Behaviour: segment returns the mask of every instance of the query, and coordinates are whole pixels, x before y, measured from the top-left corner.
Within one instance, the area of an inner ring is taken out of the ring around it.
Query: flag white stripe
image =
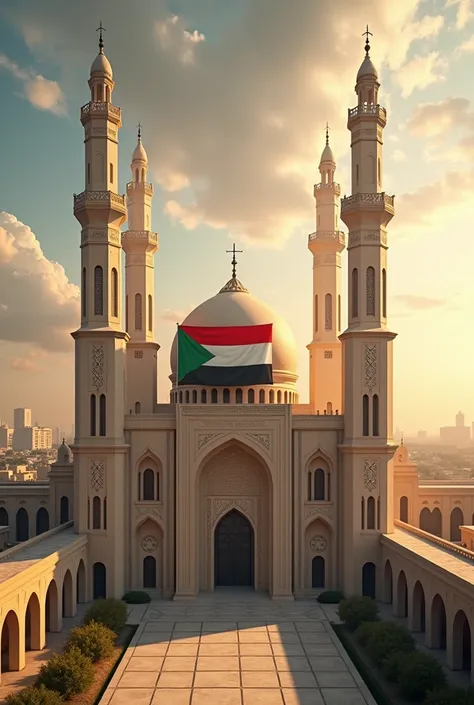
[[[272,365],[272,343],[257,343],[259,344],[228,346],[217,346],[207,345],[203,346],[212,353],[215,357],[203,364],[208,367],[237,367],[255,365]]]

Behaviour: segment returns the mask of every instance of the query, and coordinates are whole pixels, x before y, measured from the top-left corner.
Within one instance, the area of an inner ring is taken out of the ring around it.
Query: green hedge
[[[57,692],[49,690],[43,686],[30,686],[20,691],[20,692],[8,695],[5,700],[5,705],[64,705],[64,701],[60,694]]]
[[[414,640],[410,632],[404,627],[389,621],[384,621],[376,623],[366,645],[367,652],[370,657],[377,666],[381,667],[384,661],[394,653],[405,652],[413,652],[415,648]]]
[[[110,656],[113,652],[116,636],[115,632],[105,625],[92,621],[84,625],[76,627],[71,631],[65,650],[67,651],[73,648],[78,648],[80,652],[94,663]]]
[[[466,690],[458,688],[444,688],[439,690],[428,693],[424,701],[423,705],[474,705],[474,689],[470,688]]]
[[[62,654],[56,654],[45,664],[41,666],[39,674],[39,683],[43,685],[48,689],[56,691],[62,695],[65,700],[68,700],[75,695],[83,692],[92,684],[94,677],[94,668],[91,660],[83,655],[76,647],[71,647],[68,651]]]
[[[350,631],[355,631],[363,622],[374,622],[379,620],[378,607],[375,601],[371,597],[354,596],[343,599],[340,603],[338,613],[340,618],[345,624],[346,628]]]
[[[120,634],[126,623],[128,613],[126,604],[121,600],[113,598],[102,599],[96,600],[87,611],[83,619],[83,624],[87,624],[93,621],[104,625],[110,628],[116,635]]]
[[[144,591],[130,591],[124,594],[122,599],[125,603],[130,604],[141,604],[150,603],[151,599],[150,595]]]
[[[400,663],[400,668],[398,680],[398,685],[401,695],[408,700],[415,702],[422,702],[425,698],[428,692],[432,690],[438,690],[446,686],[446,676],[439,661],[434,657],[429,654],[421,652],[416,652],[405,656]]]
[[[317,597],[317,601],[322,604],[338,604],[344,599],[344,595],[341,591],[335,590],[330,590],[323,592]]]

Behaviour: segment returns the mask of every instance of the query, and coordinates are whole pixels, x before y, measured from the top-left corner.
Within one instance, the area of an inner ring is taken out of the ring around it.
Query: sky
[[[299,348],[299,400],[308,401],[308,345],[312,332],[312,257],[307,248],[307,235],[315,230],[313,184],[319,181],[318,167],[327,120],[342,193],[349,194],[350,135],[346,127],[347,109],[355,105],[354,81],[364,54],[363,30],[368,23],[373,34],[371,56],[380,73],[379,101],[389,111],[384,136],[383,190],[395,196],[396,214],[389,226],[388,305],[389,327],[398,334],[394,344],[395,424],[407,434],[423,429],[436,434],[439,426],[454,424],[455,413],[464,410],[468,424],[474,419],[473,330],[472,232],[474,172],[474,110],[472,84],[474,69],[474,0],[291,0],[135,0],[84,0],[77,4],[50,0],[0,0],[0,152],[3,166],[0,175],[0,418],[11,423],[14,406],[28,406],[39,424],[69,429],[73,423],[74,363],[72,333],[79,325],[80,227],[72,214],[72,194],[84,190],[83,129],[79,121],[80,107],[89,100],[88,75],[97,51],[97,28],[101,20],[105,28],[105,52],[114,68],[114,103],[123,109],[123,126],[119,135],[121,193],[130,177],[129,165],[140,121],[150,164],[149,179],[155,186],[153,229],[159,232],[160,248],[155,258],[155,330],[159,345],[159,402],[169,400],[169,352],[177,321],[223,286],[232,273],[228,251],[234,241],[243,252],[239,257],[238,276],[252,294],[266,302],[290,323]],[[347,292],[345,268],[343,298]]]

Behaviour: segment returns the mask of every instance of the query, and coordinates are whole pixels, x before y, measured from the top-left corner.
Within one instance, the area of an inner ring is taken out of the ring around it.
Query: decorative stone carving
[[[242,510],[247,517],[253,520],[255,519],[254,500],[250,498],[214,498],[212,504],[213,509],[212,514],[212,518],[211,525],[222,515],[227,512],[230,508],[234,507]]]
[[[136,507],[136,519],[149,515],[149,516],[158,518],[159,520],[163,520],[163,510],[161,506],[158,506],[144,506]]]
[[[92,385],[97,391],[103,386],[104,382],[104,367],[105,363],[104,356],[104,345],[92,345]]]
[[[325,350],[324,353],[324,358],[327,359],[332,359],[333,355],[333,351],[329,350]]]
[[[364,232],[363,237],[364,241],[367,242],[372,242],[376,243],[380,241],[380,231],[378,230],[374,230],[372,231],[368,231]]]
[[[364,364],[365,378],[365,384],[371,394],[377,383],[377,348],[375,344],[365,344],[365,360]]]
[[[152,553],[158,548],[158,543],[157,539],[153,536],[147,536],[142,539],[141,543],[141,547],[144,552],[148,553]]]
[[[324,552],[327,546],[327,542],[326,538],[320,535],[316,535],[311,538],[310,543],[310,547],[313,552]]]
[[[140,331],[142,330],[142,296],[139,292],[135,296],[135,330]]]
[[[325,330],[329,331],[332,330],[332,294],[325,294]]]
[[[255,441],[263,446],[267,450],[269,450],[270,444],[270,442],[269,435],[265,434],[246,434]]]
[[[277,416],[283,414],[285,409],[284,405],[266,404],[240,404],[236,405],[229,405],[226,409],[226,413],[245,415],[249,416],[254,415]],[[206,405],[198,405],[182,406],[180,410],[182,415],[213,417],[213,410],[210,404]],[[220,422],[224,425],[225,422]]]
[[[378,459],[372,460],[365,460],[364,465],[364,487],[368,492],[372,492],[377,489]]]
[[[366,271],[366,315],[375,316],[376,307],[375,294],[375,269],[372,267],[368,267]]]
[[[143,359],[143,350],[135,350],[134,353],[134,358],[139,359]]]
[[[213,439],[223,434],[209,433],[207,434],[200,434],[198,435],[197,446],[198,451],[202,449],[205,445]]]
[[[333,509],[332,505],[326,506],[319,504],[305,504],[305,518],[307,519],[315,515],[320,515],[326,517],[331,521],[333,517]]]
[[[350,233],[349,236],[349,246],[358,245],[361,241],[361,235],[360,231],[355,231],[357,232]]]
[[[102,490],[104,486],[104,463],[101,459],[96,461],[91,461],[91,472],[90,476],[91,480],[91,486],[94,491],[98,492]]]

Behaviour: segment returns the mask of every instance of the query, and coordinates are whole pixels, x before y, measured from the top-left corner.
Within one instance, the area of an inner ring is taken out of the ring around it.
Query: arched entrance
[[[315,556],[312,560],[312,588],[325,588],[325,559],[321,556]]]
[[[388,558],[385,563],[384,570],[384,602],[392,605],[393,599],[393,576],[391,564]]]
[[[62,617],[73,617],[75,612],[74,598],[73,591],[73,582],[71,572],[67,569],[64,576],[62,591]]]
[[[86,575],[84,561],[81,559],[78,566],[76,578],[76,598],[78,603],[86,603]]]
[[[148,555],[143,560],[143,587],[153,589],[157,587],[157,571],[156,560],[154,556]]]
[[[402,618],[407,617],[408,603],[408,595],[407,582],[405,574],[403,570],[398,574],[397,587],[397,612],[396,616]]]
[[[241,513],[234,508],[224,516],[217,524],[214,535],[214,556],[215,560],[214,579],[216,587],[254,587],[254,532],[250,521]]]
[[[463,513],[460,507],[455,507],[452,511],[450,517],[450,541],[457,542],[461,541],[461,533],[460,526],[464,524]]]
[[[29,539],[29,519],[28,514],[25,508],[22,507],[18,509],[16,516],[16,541],[20,542],[25,541]]]
[[[135,556],[134,574],[133,579],[136,589],[163,590],[163,579],[164,569],[163,553],[164,549],[163,532],[159,524],[149,517],[146,517],[138,526],[136,530],[136,548],[134,552]],[[155,597],[160,595],[156,592]]]
[[[45,612],[46,632],[59,632],[61,628],[59,610],[59,598],[57,585],[54,579],[49,584],[46,596],[45,607]]]
[[[319,516],[306,527],[304,535],[304,567],[304,580],[303,585],[306,590],[327,588],[332,585],[333,580],[332,569],[332,531],[330,525]]]
[[[48,531],[49,529],[49,515],[47,509],[44,507],[40,507],[37,512],[36,517],[36,535],[39,535]]]
[[[25,614],[25,650],[40,650],[44,647],[41,643],[41,621],[40,606],[37,594],[34,591],[29,598]]]
[[[446,649],[446,612],[443,600],[439,594],[436,594],[432,601],[431,610],[432,634],[432,639],[431,648],[440,649]]]
[[[68,497],[64,496],[62,496],[60,500],[60,522],[61,524],[66,523],[69,521],[69,501]]]
[[[5,507],[0,507],[0,526],[9,526],[9,519],[8,512]]]
[[[376,595],[376,568],[375,564],[371,562],[368,562],[364,564],[362,571],[362,592],[363,596],[367,596],[375,599]]]
[[[413,593],[413,631],[418,632],[425,632],[426,616],[426,609],[424,589],[419,581],[417,581],[414,586]]]
[[[419,521],[419,528],[424,531],[432,533],[432,515],[431,511],[428,507],[424,507],[420,512]]]
[[[440,509],[437,507],[435,507],[432,512],[431,525],[431,532],[438,537],[442,537],[442,515]]]
[[[471,671],[471,629],[466,615],[463,610],[459,610],[455,616],[453,624],[453,670],[462,670]]]
[[[10,610],[4,619],[1,634],[1,672],[20,670],[20,631],[18,617],[14,611]]]
[[[93,566],[93,599],[106,598],[107,594],[106,583],[106,568],[104,564],[100,562],[96,562]]]

